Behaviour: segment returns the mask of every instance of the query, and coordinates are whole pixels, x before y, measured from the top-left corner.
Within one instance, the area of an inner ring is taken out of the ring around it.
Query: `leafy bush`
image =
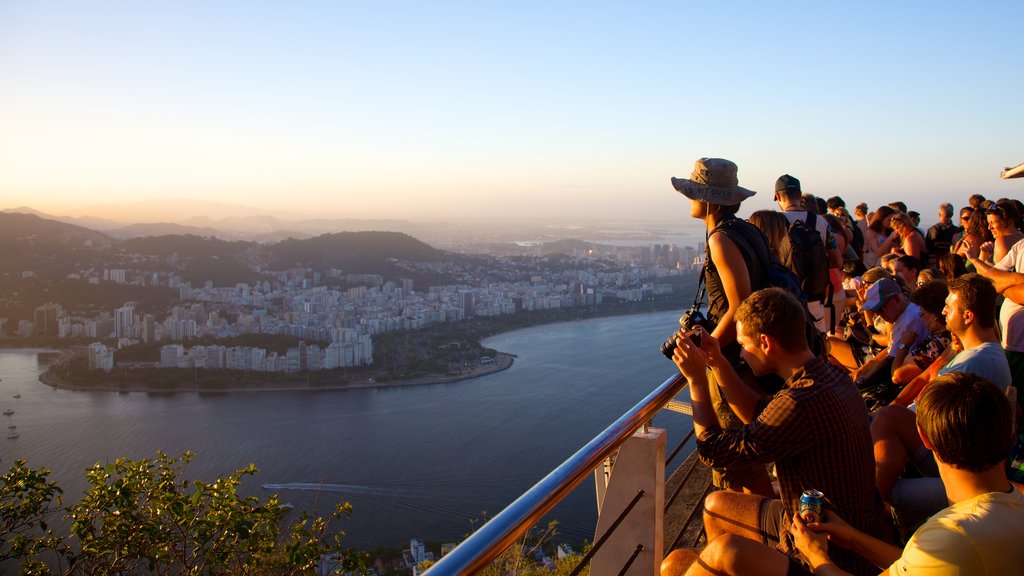
[[[244,477],[258,472],[253,465],[210,483],[186,480],[183,473],[193,455],[188,452],[177,458],[158,452],[157,459],[119,459],[110,464],[93,466],[86,473],[89,487],[78,503],[66,509],[61,507],[62,489],[49,478],[49,469],[32,470],[19,460],[0,481],[0,562],[19,563],[21,575],[107,575],[164,574],[210,575],[233,574],[258,576],[314,574],[324,558],[330,558],[335,573],[364,568],[365,556],[341,545],[345,533],[330,531],[331,523],[351,514],[351,505],[342,503],[326,518],[304,513],[284,531],[286,509],[274,495],[264,502],[255,497],[240,497],[237,491]],[[48,521],[58,514],[70,522],[70,534],[58,536]]]

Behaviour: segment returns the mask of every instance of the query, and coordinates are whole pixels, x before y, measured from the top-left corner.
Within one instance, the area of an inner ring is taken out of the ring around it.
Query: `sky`
[[[775,179],[785,172],[801,178],[805,192],[877,206],[899,198],[926,215],[944,200],[961,206],[972,192],[994,197],[1024,197],[1024,179],[1002,181],[999,170],[1024,161],[1021,109],[1024,81],[1019,69],[1024,40],[1019,30],[1019,2],[809,2],[397,1],[72,1],[0,0],[0,209],[28,206],[57,215],[80,215],[96,206],[156,200],[221,203],[320,217],[443,220],[509,217],[559,222],[588,219],[660,220],[688,217],[688,205],[669,185],[670,176],[688,177],[697,157],[726,157],[739,165],[740,184],[757,192],[742,211],[771,207]]]

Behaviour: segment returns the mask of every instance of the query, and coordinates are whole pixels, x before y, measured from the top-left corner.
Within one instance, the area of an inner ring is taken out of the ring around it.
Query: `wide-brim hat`
[[[736,164],[729,160],[718,158],[701,158],[695,162],[694,170],[689,179],[676,178],[672,177],[671,181],[674,188],[689,199],[720,205],[736,205],[755,194],[755,192],[739,186],[737,177],[738,169]]]

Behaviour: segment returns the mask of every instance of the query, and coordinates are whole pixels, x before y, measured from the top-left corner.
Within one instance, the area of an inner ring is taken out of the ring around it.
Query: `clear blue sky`
[[[1023,161],[1021,103],[1024,94],[1019,2],[861,2],[852,3],[685,2],[237,2],[201,1],[61,2],[0,0],[0,208],[27,205],[54,213],[72,213],[86,205],[157,198],[204,199],[335,217],[484,218],[499,213],[558,221],[586,218],[686,218],[687,209],[668,184],[671,176],[687,176],[699,156],[722,156],[738,162],[741,184],[758,191],[749,208],[769,207],[775,178],[786,171],[802,179],[805,191],[878,205],[899,197],[927,215],[944,199],[961,205],[972,192],[992,197],[1024,195],[1024,181],[999,181],[1000,168]]]

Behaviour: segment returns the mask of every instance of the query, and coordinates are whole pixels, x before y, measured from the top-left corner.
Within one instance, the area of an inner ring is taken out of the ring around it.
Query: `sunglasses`
[[[998,216],[1005,220],[1006,216],[1004,209],[999,206],[992,206],[986,209],[986,214],[993,214]]]

